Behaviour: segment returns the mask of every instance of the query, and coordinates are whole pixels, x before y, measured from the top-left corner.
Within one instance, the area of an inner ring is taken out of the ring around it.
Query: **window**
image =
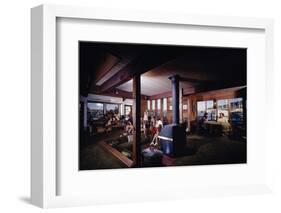
[[[104,117],[106,113],[110,113],[119,114],[119,104],[111,104],[96,102],[89,102],[87,103],[88,111],[88,120],[90,121],[94,120],[98,120],[104,118]]]
[[[155,110],[155,100],[152,100],[152,110]]]
[[[241,98],[234,98],[236,99],[231,99],[229,100],[230,106],[230,111],[242,111],[243,109],[243,99]]]
[[[158,99],[157,102],[157,110],[161,110],[161,99]]]
[[[150,104],[151,104],[149,99],[148,101],[147,99],[147,110],[150,110]]]
[[[167,111],[167,98],[164,98],[163,101],[163,110],[164,112]]]
[[[197,116],[199,117],[203,117],[205,112],[206,112],[206,106],[205,101],[198,101],[197,104]]]
[[[243,99],[241,98],[236,98],[234,99],[230,99],[229,101],[230,107],[229,112],[230,110],[230,118],[232,123],[238,123],[236,124],[243,122]]]
[[[218,117],[224,116],[223,117],[228,120],[229,118],[229,111],[228,100],[226,99],[222,100],[218,100],[217,103],[217,107],[218,111],[217,109]]]
[[[228,100],[226,99],[222,100],[218,100],[217,103],[218,109],[228,109]]]
[[[106,113],[108,113],[111,112],[109,113],[119,114],[119,105],[117,104],[105,104],[106,106]]]
[[[198,101],[197,104],[197,115],[198,119],[201,119],[206,111],[208,114],[208,120],[214,120],[227,122],[229,121],[233,124],[237,124],[239,125],[243,123],[243,98],[235,98],[233,99],[227,99],[217,100],[217,109],[215,109],[213,100],[203,101]]]
[[[97,120],[103,117],[104,115],[104,105],[103,103],[99,103],[89,102],[87,103],[88,111],[88,115],[89,113],[88,119],[91,120]]]
[[[214,107],[214,101],[212,100],[208,100],[210,101],[206,101],[206,103],[207,111],[209,109],[213,109]]]
[[[197,115],[198,119],[200,119],[205,115],[203,114],[208,113],[208,120],[216,120],[216,110],[214,108],[214,102],[213,100],[209,100],[207,101],[198,101],[197,104]]]
[[[206,111],[208,114],[208,120],[216,120],[216,110],[214,108],[214,102],[213,100],[210,100],[206,101]]]
[[[166,117],[167,117],[167,98],[163,98],[163,116]]]

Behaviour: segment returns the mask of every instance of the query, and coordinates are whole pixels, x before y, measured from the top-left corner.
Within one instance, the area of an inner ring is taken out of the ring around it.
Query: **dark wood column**
[[[141,92],[140,75],[137,75],[133,77],[133,115],[132,113],[133,120],[133,124],[135,128],[134,134],[133,137],[133,159],[135,167],[139,167],[141,162]]]
[[[175,124],[179,124],[179,79],[180,79],[178,75],[176,75],[169,77],[172,83],[172,100],[173,116],[173,123]]]

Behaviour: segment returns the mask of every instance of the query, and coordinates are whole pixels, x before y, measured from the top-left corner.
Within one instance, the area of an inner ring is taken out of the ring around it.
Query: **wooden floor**
[[[113,155],[119,160],[123,163],[129,168],[133,166],[133,161],[114,148],[106,143],[105,141],[100,141],[98,144],[106,150]]]

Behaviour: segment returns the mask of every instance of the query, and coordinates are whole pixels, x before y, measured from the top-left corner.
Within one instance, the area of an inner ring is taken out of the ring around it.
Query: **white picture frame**
[[[93,195],[58,195],[57,191],[59,182],[58,179],[58,174],[61,168],[57,164],[58,155],[56,121],[57,123],[57,88],[59,83],[56,76],[57,64],[56,52],[57,46],[56,40],[57,32],[57,18],[74,19],[101,20],[114,20],[119,22],[150,23],[161,26],[173,27],[174,26],[198,26],[204,28],[215,28],[231,30],[238,29],[250,29],[263,30],[265,37],[265,66],[263,70],[266,77],[264,80],[265,86],[264,96],[267,100],[265,104],[273,104],[274,100],[271,98],[270,91],[273,87],[271,79],[273,78],[273,21],[269,19],[246,18],[236,17],[222,17],[198,15],[179,14],[144,11],[125,11],[108,9],[67,6],[42,5],[31,9],[31,22],[32,26],[31,35],[31,51],[32,61],[31,65],[32,81],[32,96],[31,110],[32,114],[31,123],[31,171],[31,199],[32,203],[43,208],[69,206],[98,204],[103,203],[125,202],[147,200],[158,200],[219,195],[218,196],[237,194],[235,195],[271,192],[271,184],[270,180],[271,176],[269,162],[266,162],[265,168],[260,172],[265,173],[266,178],[262,179],[259,183],[249,184],[234,183],[231,185],[221,185],[206,187],[201,187],[199,182],[193,184],[194,188],[178,188],[177,186],[169,185],[168,190],[172,196],[164,196],[162,191],[156,187],[154,192],[149,196],[142,191],[136,188],[129,197],[116,196],[116,193],[110,194],[106,200],[104,195],[99,199]],[[262,133],[265,139],[271,130],[267,129]],[[181,170],[169,169],[179,175]],[[115,174],[119,174],[124,173],[124,171],[114,171]],[[270,141],[265,140],[266,146],[270,146]],[[209,167],[205,169],[212,171],[213,167]],[[102,193],[99,189],[95,194]],[[163,171],[157,168],[158,173]],[[263,118],[266,123],[268,118]]]

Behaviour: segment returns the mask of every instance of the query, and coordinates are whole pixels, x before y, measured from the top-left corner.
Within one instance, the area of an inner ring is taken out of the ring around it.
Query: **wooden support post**
[[[133,157],[134,165],[135,167],[139,167],[141,163],[141,92],[140,75],[137,75],[133,77],[133,115],[132,113],[133,120],[133,124],[135,128],[134,134],[133,137]]]

